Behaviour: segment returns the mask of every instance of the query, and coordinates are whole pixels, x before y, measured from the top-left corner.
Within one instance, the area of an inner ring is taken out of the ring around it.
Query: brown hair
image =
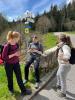
[[[13,31],[13,38],[20,38],[20,33],[15,31]]]
[[[59,37],[60,40],[65,43],[67,42],[67,39],[65,34],[60,34]]]
[[[60,40],[65,43],[69,46],[72,47],[72,43],[70,38],[71,37],[64,34],[60,34],[59,37]]]
[[[71,36],[66,36],[67,40],[67,45],[70,45],[68,46],[73,47],[72,44],[70,37]]]

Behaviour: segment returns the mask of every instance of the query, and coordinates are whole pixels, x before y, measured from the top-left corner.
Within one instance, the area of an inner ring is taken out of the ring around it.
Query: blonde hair
[[[14,39],[15,38],[19,38],[20,40],[20,33],[15,31],[9,31],[7,35],[7,40]]]
[[[7,35],[7,40],[13,39],[13,34],[12,33],[14,32],[10,31],[9,31]]]

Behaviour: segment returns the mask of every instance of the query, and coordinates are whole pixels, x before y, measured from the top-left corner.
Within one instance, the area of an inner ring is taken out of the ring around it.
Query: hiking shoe
[[[35,87],[37,90],[39,88],[39,84],[40,83],[36,82]]]
[[[12,91],[10,90],[9,90],[9,92],[12,96],[14,93],[13,89]]]
[[[23,92],[21,92],[21,96],[27,95],[31,95],[32,91],[28,89],[27,89]]]
[[[40,81],[39,79],[39,83],[42,83],[41,79]]]
[[[23,84],[26,84],[28,81],[29,80],[23,80]]]

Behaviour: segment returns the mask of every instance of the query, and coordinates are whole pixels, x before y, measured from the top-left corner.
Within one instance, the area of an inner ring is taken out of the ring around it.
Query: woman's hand
[[[18,50],[16,53],[9,55],[9,59],[15,56],[19,56],[18,57],[20,56],[20,52]]]
[[[42,52],[35,49],[29,49],[28,52],[32,52],[30,53],[34,52],[42,55]]]
[[[35,50],[33,51],[39,54],[42,55],[42,52],[37,50]]]
[[[31,53],[35,50],[31,49],[30,49],[26,52]]]

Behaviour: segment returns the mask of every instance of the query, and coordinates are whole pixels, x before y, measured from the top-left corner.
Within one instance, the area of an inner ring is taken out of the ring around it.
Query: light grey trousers
[[[57,85],[61,86],[61,92],[65,94],[66,94],[66,87],[67,89],[66,84],[66,79],[67,75],[71,68],[71,65],[69,64],[59,64],[59,67],[57,73]]]

